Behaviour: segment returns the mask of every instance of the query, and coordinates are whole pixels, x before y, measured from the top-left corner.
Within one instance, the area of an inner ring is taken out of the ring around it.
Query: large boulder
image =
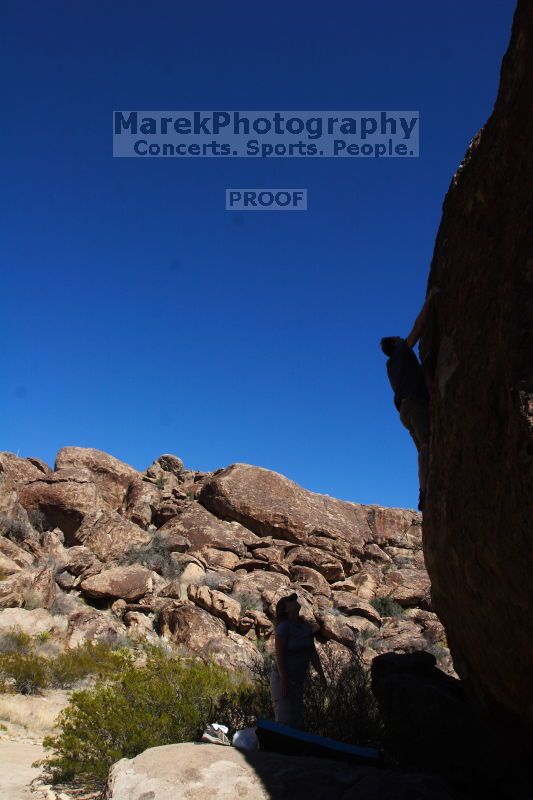
[[[353,592],[345,591],[334,591],[333,598],[334,607],[340,611],[344,615],[351,616],[353,615],[363,617],[369,620],[380,627],[381,619],[379,612],[369,603],[357,597]]]
[[[160,501],[160,492],[154,482],[144,477],[138,476],[130,482],[124,502],[125,507],[124,512],[125,516],[133,522],[146,530],[152,522]]]
[[[310,546],[325,545],[333,540],[346,543],[352,556],[363,555],[365,544],[374,537],[368,519],[376,515],[376,509],[310,492],[277,472],[245,464],[237,463],[215,473],[204,482],[198,499],[201,504],[218,516],[225,519],[238,521],[260,536],[268,536]],[[398,527],[397,523],[410,526],[413,515],[408,512],[380,509],[382,516],[390,516],[392,525]]]
[[[159,632],[169,637],[187,653],[191,653],[206,659],[212,659],[225,668],[252,673],[256,672],[262,664],[263,659],[253,642],[233,631],[227,632],[226,627],[221,618],[214,616],[202,608],[187,601],[183,602],[176,600],[162,609],[158,622]]]
[[[0,475],[12,485],[16,487],[20,487],[27,482],[41,477],[46,471],[35,464],[34,459],[22,458],[8,451],[0,452]]]
[[[339,765],[338,761],[319,758],[288,756],[258,751],[244,753],[235,748],[196,743],[184,743],[151,748],[132,759],[122,759],[112,766],[104,795],[107,800],[172,800],[208,798],[215,800],[272,800],[330,800],[333,796],[347,800],[380,800],[391,798],[398,800],[452,800],[456,795],[440,778],[421,774],[407,774],[371,767]]]
[[[286,559],[287,563],[292,565],[309,567],[317,571],[321,574],[329,581],[335,581],[342,580],[345,576],[343,565],[340,560],[327,551],[314,547],[298,546],[290,550]]]
[[[354,648],[360,640],[360,635],[376,636],[380,633],[377,624],[362,616],[346,616],[341,614],[328,612],[326,609],[318,615],[319,631],[322,636],[326,639],[335,641],[343,645],[348,648]]]
[[[121,507],[131,482],[138,478],[139,474],[135,469],[112,456],[95,448],[63,447],[59,452],[56,458],[55,469],[59,471],[70,468],[75,470],[80,467],[88,470],[106,504],[113,510],[117,510]]]
[[[55,570],[53,566],[47,564],[38,570],[32,583],[30,594],[26,600],[26,606],[30,603],[34,607],[49,609],[53,606],[57,592],[55,580]]]
[[[0,581],[0,608],[22,607],[25,603],[35,579],[35,571],[29,568],[13,573],[13,574],[4,580]]]
[[[510,44],[502,63],[498,93],[492,114],[471,144],[447,191],[432,261],[429,286],[440,288],[421,343],[421,354],[431,388],[431,436],[427,506],[424,516],[424,547],[435,609],[444,624],[457,671],[473,696],[509,734],[516,733],[517,747],[533,740],[533,707],[531,681],[533,670],[533,641],[528,620],[533,606],[532,555],[533,483],[533,259],[531,244],[531,215],[533,207],[533,115],[530,110],[533,93],[533,4],[528,0],[518,0]]]
[[[290,571],[292,582],[315,594],[320,594],[330,598],[332,591],[329,582],[318,570],[308,566],[299,565],[293,561]]]
[[[102,599],[119,598],[129,601],[135,601],[147,594],[151,593],[153,586],[153,575],[152,571],[140,565],[112,567],[104,570],[95,575],[90,576],[81,581],[79,587],[83,594],[89,597]]]
[[[226,636],[226,626],[222,620],[213,616],[203,609],[189,602],[183,602],[175,601],[173,605],[166,608],[161,616],[160,624],[162,634],[168,633],[174,642],[189,649],[194,653],[201,656],[209,656],[212,652],[212,645],[218,638]]]
[[[125,627],[116,619],[109,614],[92,608],[82,608],[71,613],[68,618],[67,637],[67,643],[70,648],[75,648],[89,641],[97,642],[101,641],[112,645],[121,643],[126,633]]]
[[[153,534],[143,529],[126,519],[116,512],[105,510],[101,510],[95,513],[86,515],[79,526],[70,538],[69,543],[83,545],[102,561],[106,562],[129,554],[131,559],[135,559],[135,553],[143,550],[152,540]]]
[[[159,533],[164,534],[169,533],[178,534],[184,537],[189,541],[191,551],[200,551],[206,547],[211,547],[221,550],[227,550],[239,556],[244,556],[246,552],[246,545],[255,543],[258,539],[252,532],[235,522],[227,522],[220,520],[201,505],[192,500],[179,514],[168,521],[159,529]]]
[[[45,476],[38,472],[38,476],[28,482],[19,491],[19,501],[25,509],[30,511],[39,510],[44,514],[48,527],[58,528],[64,533],[66,544],[74,543],[74,535],[82,523],[86,515],[90,515],[105,507],[105,502],[97,487],[89,470],[83,467],[68,467]]]
[[[223,620],[228,628],[237,628],[241,614],[241,606],[238,601],[219,591],[204,585],[199,586],[194,584],[188,586],[187,593],[189,599],[198,606],[204,609],[214,616],[218,617]]]
[[[34,557],[9,539],[4,536],[0,535],[0,554],[5,558],[22,568],[30,566],[34,562]]]
[[[428,606],[430,603],[430,582],[427,573],[421,570],[409,569],[410,568],[390,571],[385,573],[382,583],[375,594],[380,597],[388,597],[394,600],[401,605],[408,606]]]
[[[7,576],[11,575],[14,573],[21,571],[22,568],[14,561],[8,557],[4,556],[0,551],[0,575],[2,580]]]
[[[21,608],[5,608],[0,615],[0,635],[8,632],[14,629],[28,634],[33,637],[45,632],[60,633],[65,631],[67,625],[67,621],[65,617],[57,615],[53,615],[43,608],[38,608],[29,610]]]

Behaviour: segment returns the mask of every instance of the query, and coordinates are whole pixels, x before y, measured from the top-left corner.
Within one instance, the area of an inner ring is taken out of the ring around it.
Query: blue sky
[[[406,335],[422,301],[444,194],[470,140],[492,111],[514,11],[512,0],[334,0],[327,4],[274,0],[266,5],[242,0],[175,2],[42,0],[4,5],[2,46],[4,190],[2,194],[4,377],[4,449],[53,461],[61,446],[99,447],[142,470],[163,452],[176,453],[193,469],[212,470],[240,460],[279,471],[309,489],[359,502],[415,507],[417,498],[416,451],[397,416],[378,343],[382,335]],[[112,109],[212,109],[274,110],[414,109],[420,111],[420,159],[112,159]],[[226,187],[307,187],[309,210],[297,213],[236,213],[223,210]]]

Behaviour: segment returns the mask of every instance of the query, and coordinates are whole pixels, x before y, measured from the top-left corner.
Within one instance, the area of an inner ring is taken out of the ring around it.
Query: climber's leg
[[[429,449],[429,410],[427,402],[416,398],[406,398],[401,402],[400,413],[400,420],[408,430],[417,448],[418,454],[418,471],[420,491],[419,504],[419,511],[424,509],[428,471]]]

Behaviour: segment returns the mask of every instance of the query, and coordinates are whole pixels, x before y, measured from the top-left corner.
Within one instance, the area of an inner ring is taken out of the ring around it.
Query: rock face
[[[105,792],[105,800],[177,800],[209,797],[215,800],[270,800],[330,800],[333,796],[347,800],[381,800],[388,797],[397,800],[453,800],[454,795],[439,778],[425,775],[405,775],[372,767],[350,767],[328,759],[292,757],[263,752],[249,753],[245,755],[235,748],[206,744],[184,743],[151,748],[133,759],[122,759],[112,767]]]
[[[56,459],[56,470],[81,467],[87,469],[92,474],[94,481],[107,505],[114,510],[118,510],[122,505],[130,484],[138,475],[136,470],[110,455],[92,448],[64,447],[59,452]]]
[[[421,354],[431,386],[431,418],[430,467],[427,507],[424,517],[424,547],[435,607],[444,624],[458,673],[483,707],[502,722],[530,737],[533,732],[533,641],[528,622],[533,605],[532,556],[533,483],[533,257],[531,230],[533,210],[533,113],[533,5],[527,0],[519,0],[513,24],[512,38],[502,64],[499,90],[492,115],[472,142],[446,194],[428,285],[440,287],[421,346]]]
[[[116,567],[104,570],[98,574],[88,577],[81,582],[80,589],[85,595],[95,598],[122,598],[128,601],[137,600],[151,592],[153,587],[153,577],[151,571],[140,565],[134,565],[127,567]]]
[[[302,616],[311,624],[321,648],[346,654],[346,648],[361,647],[367,662],[383,648],[405,652],[426,648],[439,653],[442,668],[452,670],[442,627],[431,609],[428,577],[423,563],[420,514],[407,510],[358,505],[308,491],[275,472],[240,463],[211,474],[190,471],[173,454],[160,455],[143,474],[98,450],[70,447],[61,449],[53,471],[37,460],[0,453],[0,608],[45,608],[63,616],[70,646],[88,640],[118,640],[131,634],[152,640],[159,635],[171,640],[180,652],[218,660],[224,666],[255,672],[263,664],[263,653],[271,652],[277,599],[296,590],[302,604]]]

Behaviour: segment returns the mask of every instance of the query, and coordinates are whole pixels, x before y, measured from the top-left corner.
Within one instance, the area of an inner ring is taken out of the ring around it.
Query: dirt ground
[[[63,691],[50,691],[41,696],[26,696],[15,694],[0,695],[0,800],[28,800],[36,797],[30,792],[29,783],[40,774],[40,769],[30,766],[37,760],[45,757],[46,752],[42,746],[42,740],[45,735],[52,732],[57,714],[68,704],[67,693]]]
[[[41,744],[35,741],[30,743],[22,741],[0,740],[0,800],[29,800],[32,796],[29,787],[30,781],[39,775],[40,771],[30,765],[36,760],[44,757],[45,752]]]

